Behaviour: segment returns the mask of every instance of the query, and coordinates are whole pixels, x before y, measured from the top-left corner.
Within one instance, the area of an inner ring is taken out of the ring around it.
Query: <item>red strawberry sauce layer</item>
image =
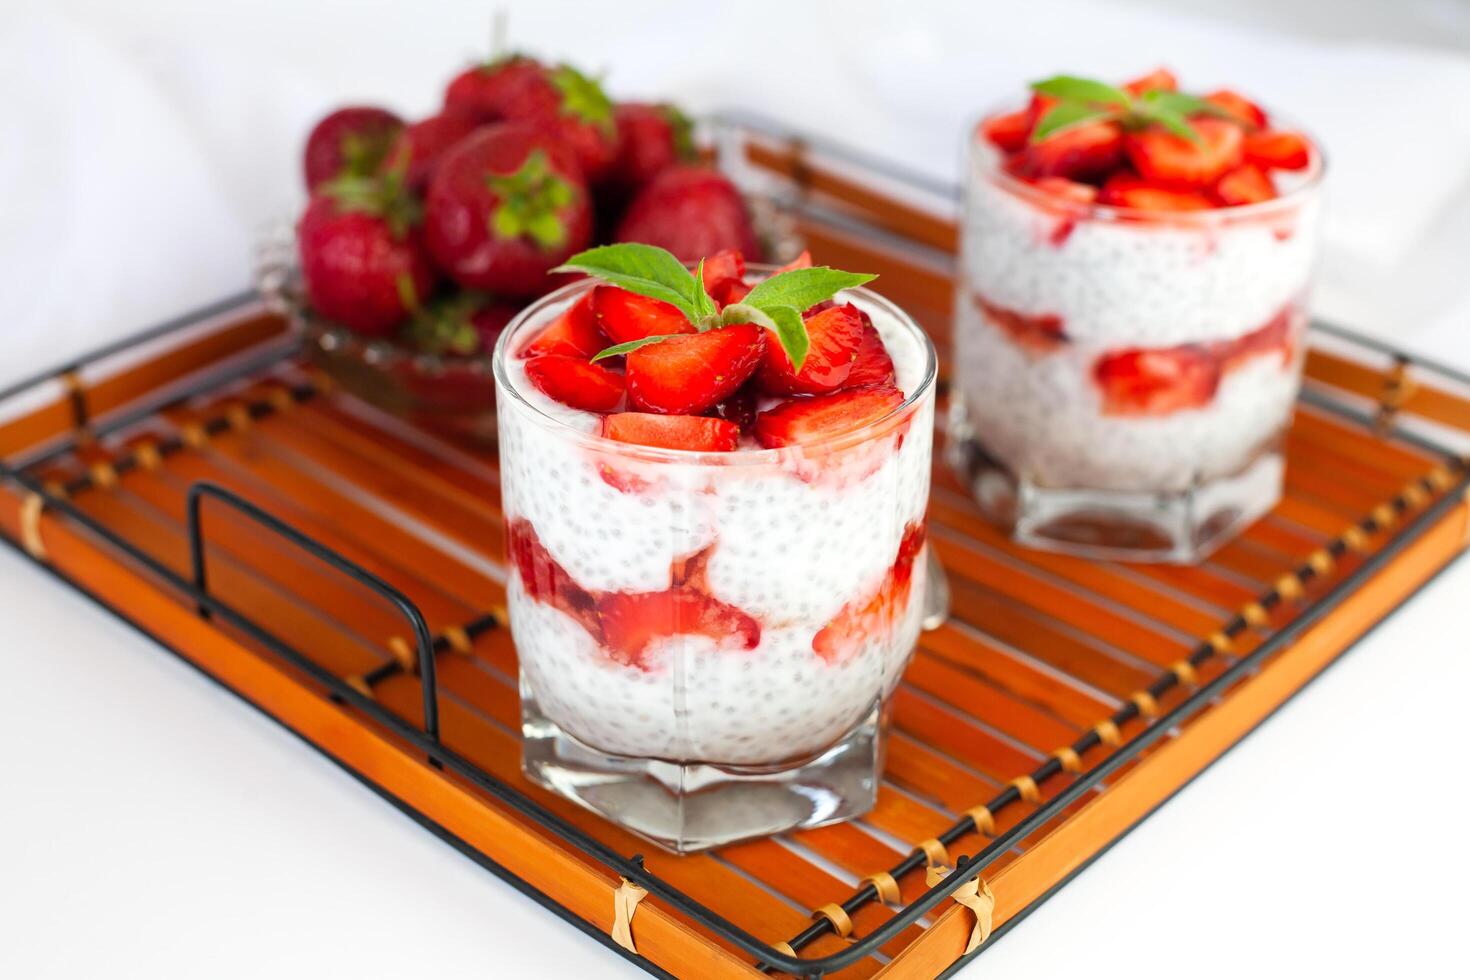
[[[588,745],[616,754],[763,766],[820,751],[845,735],[892,689],[916,642],[925,586],[922,552],[933,420],[932,386],[923,385],[929,356],[918,334],[881,304],[860,300],[851,314],[842,298],[825,310],[801,373],[764,360],[749,365],[741,336],[695,357],[675,344],[676,371],[639,373],[634,356],[589,365],[622,377],[624,403],[612,411],[576,407],[535,385],[530,367],[542,358],[570,358],[585,366],[592,333],[608,341],[595,309],[579,307],[589,288],[516,325],[506,343],[513,356],[501,363],[499,413],[502,492],[512,560],[507,602],[525,678],[541,712]],[[607,304],[621,331],[668,328],[626,313],[626,304]],[[788,388],[815,387],[819,393],[773,393],[763,388],[766,371]],[[605,389],[598,377],[572,399],[590,405]],[[711,295],[740,295],[739,280],[711,285]],[[699,391],[714,392],[717,401],[701,408]]]

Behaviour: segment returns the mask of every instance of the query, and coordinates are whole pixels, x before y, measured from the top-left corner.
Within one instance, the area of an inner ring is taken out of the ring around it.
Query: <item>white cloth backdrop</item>
[[[11,976],[126,974],[240,976],[336,971],[484,976],[505,968],[600,975],[622,965],[423,835],[285,737],[10,556],[0,556],[7,594],[0,744],[0,974]],[[1329,44],[1176,15],[1164,7],[1055,1],[866,3],[569,3],[507,3],[514,45],[602,69],[615,96],[677,96],[697,111],[738,104],[890,156],[944,178],[957,173],[961,126],[980,109],[1015,94],[1018,82],[1060,69],[1120,77],[1167,62],[1194,87],[1233,84],[1309,123],[1331,158],[1331,215],[1318,304],[1327,315],[1469,366],[1470,62],[1462,53],[1354,41],[1340,22]],[[8,306],[0,334],[0,382],[245,285],[253,238],[299,205],[298,149],[311,120],[339,102],[377,99],[409,115],[431,112],[446,78],[489,48],[489,3],[71,2],[24,6],[0,2],[0,282]],[[1470,864],[1454,814],[1431,809],[1461,734],[1455,685],[1470,682],[1462,643],[1467,569],[1459,566],[1325,680],[1004,943],[986,961],[1003,976],[1046,976],[1085,968],[1105,976],[1153,975],[1211,948],[1194,973],[1213,976],[1304,961],[1341,976],[1372,968],[1438,974],[1455,942],[1453,882]],[[1411,813],[1424,822],[1388,853],[1371,842]],[[1401,731],[1389,734],[1377,719],[1386,700]],[[421,961],[414,940],[429,936],[436,953]],[[1422,0],[1451,17],[1465,8]]]

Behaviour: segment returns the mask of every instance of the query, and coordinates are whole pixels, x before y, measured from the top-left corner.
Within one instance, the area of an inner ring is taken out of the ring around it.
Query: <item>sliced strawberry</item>
[[[744,280],[737,278],[726,278],[718,281],[709,291],[710,295],[721,309],[731,304],[743,301],[753,287]]]
[[[694,333],[696,329],[680,310],[670,304],[609,285],[598,285],[592,290],[591,305],[594,321],[603,334],[615,345],[657,335]]]
[[[982,121],[979,128],[982,136],[1006,153],[1013,153],[1024,149],[1029,138],[1034,123],[1029,108],[1010,113],[992,116]]]
[[[777,274],[798,269],[812,268],[813,262],[812,257],[809,250],[803,250],[797,257],[775,270],[775,274]]]
[[[1051,196],[1082,204],[1090,204],[1097,200],[1098,188],[1092,185],[1075,181],[1060,177],[1044,177],[1030,181],[1034,186]]]
[[[862,314],[863,324],[863,335],[850,371],[843,387],[850,389],[881,385],[892,385],[895,378],[894,366],[879,333],[866,314]]]
[[[1302,170],[1308,167],[1311,160],[1311,145],[1305,137],[1298,133],[1274,130],[1265,130],[1245,136],[1244,155],[1249,162],[1268,169]]]
[[[592,301],[592,291],[588,291],[534,338],[522,351],[521,356],[528,358],[553,354],[589,358],[607,346],[607,339],[598,328],[593,314]]]
[[[641,347],[629,353],[626,359],[627,387],[632,404],[642,410],[666,414],[700,414],[735,391],[754,373],[760,364],[766,345],[765,329],[755,324],[741,323],[687,336],[679,336]]]
[[[754,383],[748,383],[733,394],[715,405],[709,412],[713,416],[730,422],[736,425],[742,433],[753,428],[758,409],[759,396],[758,385]]]
[[[1126,83],[1121,87],[1131,95],[1140,96],[1149,91],[1165,91],[1170,92],[1177,91],[1178,85],[1177,78],[1168,68],[1160,67],[1146,75]]]
[[[751,616],[692,587],[682,586],[655,593],[608,593],[598,599],[597,610],[604,646],[616,662],[644,669],[650,666],[645,659],[647,647],[656,641],[676,636],[699,635],[724,643],[734,641],[744,649],[754,649],[760,642],[760,624]]]
[[[1070,342],[1061,316],[1051,313],[1027,314],[996,304],[975,292],[972,296],[973,302],[991,324],[1005,334],[1018,346],[1036,353],[1046,353],[1060,348]]]
[[[703,259],[703,282],[708,290],[711,284],[727,278],[743,278],[746,270],[743,256],[739,251],[725,250]]]
[[[1245,164],[1226,173],[1216,182],[1212,190],[1213,197],[1221,204],[1227,206],[1236,206],[1252,204],[1276,198],[1275,188],[1268,174],[1255,165]]]
[[[1204,407],[1213,399],[1220,380],[1220,366],[1209,350],[1199,345],[1185,345],[1179,347],[1155,350],[1130,349],[1110,353],[1100,357],[1094,368],[1094,379],[1101,392],[1104,414],[1128,416],[1163,416],[1180,410]]]
[[[815,635],[812,642],[813,651],[829,663],[842,661],[872,639],[886,637],[907,610],[911,589],[913,565],[925,541],[925,525],[920,523],[906,525],[894,562],[872,595],[845,605],[835,618]]]
[[[577,583],[541,543],[533,525],[522,517],[507,523],[507,549],[512,562],[519,574],[523,589],[531,599],[549,604],[574,617],[595,634],[597,627],[594,597]]]
[[[1016,175],[1027,178],[1062,177],[1081,179],[1100,176],[1114,170],[1122,160],[1124,148],[1123,130],[1116,122],[1094,122],[1071,127],[1055,132],[1039,142],[1030,144],[1015,158],[1011,168]]]
[[[829,395],[793,398],[759,415],[755,425],[755,436],[763,447],[776,448],[808,443],[849,432],[874,423],[891,413],[903,402],[903,394],[896,387],[884,386],[845,391]]]
[[[604,417],[600,433],[605,437],[616,441],[660,448],[707,452],[722,452],[733,451],[738,447],[740,427],[727,419],[685,415],[669,415],[635,412],[621,412]]]
[[[1192,190],[1181,190],[1149,181],[1126,172],[1114,175],[1103,185],[1097,202],[1105,205],[1155,211],[1184,211],[1205,210],[1213,207],[1213,202],[1202,193]]]
[[[624,378],[615,372],[581,358],[563,355],[544,355],[532,358],[525,363],[526,376],[536,388],[557,401],[570,407],[591,412],[610,412],[620,406],[624,392]]]
[[[745,264],[740,251],[726,250],[705,259],[703,264],[702,281],[707,292],[721,308],[732,303],[741,301],[752,287],[744,282]]]
[[[1204,96],[1204,100],[1223,110],[1245,125],[1253,129],[1264,129],[1268,124],[1267,115],[1260,106],[1236,92],[1226,89],[1222,89]]]
[[[772,338],[766,347],[760,374],[760,382],[766,391],[773,394],[820,394],[835,391],[846,382],[863,337],[863,315],[854,305],[847,304],[824,309],[804,318],[810,346],[800,372],[796,371],[784,348]]]
[[[1205,118],[1193,120],[1192,125],[1199,138],[1196,143],[1161,128],[1154,127],[1129,134],[1126,140],[1127,153],[1138,173],[1147,180],[1186,186],[1208,186],[1226,171],[1238,165],[1242,160],[1244,136],[1240,127],[1223,119]]]

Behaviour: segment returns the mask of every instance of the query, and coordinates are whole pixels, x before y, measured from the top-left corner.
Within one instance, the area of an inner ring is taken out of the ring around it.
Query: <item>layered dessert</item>
[[[1281,464],[1275,446],[1290,417],[1299,384],[1307,299],[1317,247],[1320,157],[1306,136],[1278,126],[1259,105],[1230,90],[1190,96],[1163,70],[1119,87],[1065,75],[1036,84],[1029,105],[983,119],[972,138],[956,317],[956,362],[952,453],[987,512],[1032,544],[1119,555],[1192,561],[1274,504],[1279,495]]]
[[[880,762],[878,716],[914,647],[922,619],[926,584],[925,511],[928,493],[935,366],[933,348],[908,317],[860,285],[872,278],[796,263],[769,276],[748,273],[738,252],[712,255],[691,272],[668,252],[638,245],[590,249],[568,266],[592,275],[547,297],[512,324],[496,351],[503,499],[511,567],[507,602],[521,667],[529,774],[668,846],[681,850],[856,815],[872,805]]]

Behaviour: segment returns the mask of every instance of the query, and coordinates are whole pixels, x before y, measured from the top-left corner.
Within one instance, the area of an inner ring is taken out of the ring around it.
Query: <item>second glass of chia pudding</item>
[[[1323,159],[1311,140],[1274,122],[1260,106],[1230,90],[1195,96],[1180,92],[1173,75],[1163,69],[1120,87],[1065,75],[1039,82],[1027,107],[983,118],[971,139],[955,332],[955,364],[949,455],[987,514],[1025,544],[1089,556],[1195,562],[1274,506],[1280,496],[1284,468],[1279,442],[1290,421],[1301,377],[1308,298],[1317,252]]]
[[[882,765],[884,707],[914,649],[924,615],[928,568],[925,536],[936,370],[934,348],[910,317],[861,285],[871,277],[805,266],[747,273],[738,254],[712,255],[692,273],[661,250],[623,245],[591,250],[569,264],[590,275],[536,302],[510,325],[495,350],[502,490],[510,556],[508,607],[520,664],[525,770],[535,780],[663,846],[680,852],[856,817],[873,806]]]

